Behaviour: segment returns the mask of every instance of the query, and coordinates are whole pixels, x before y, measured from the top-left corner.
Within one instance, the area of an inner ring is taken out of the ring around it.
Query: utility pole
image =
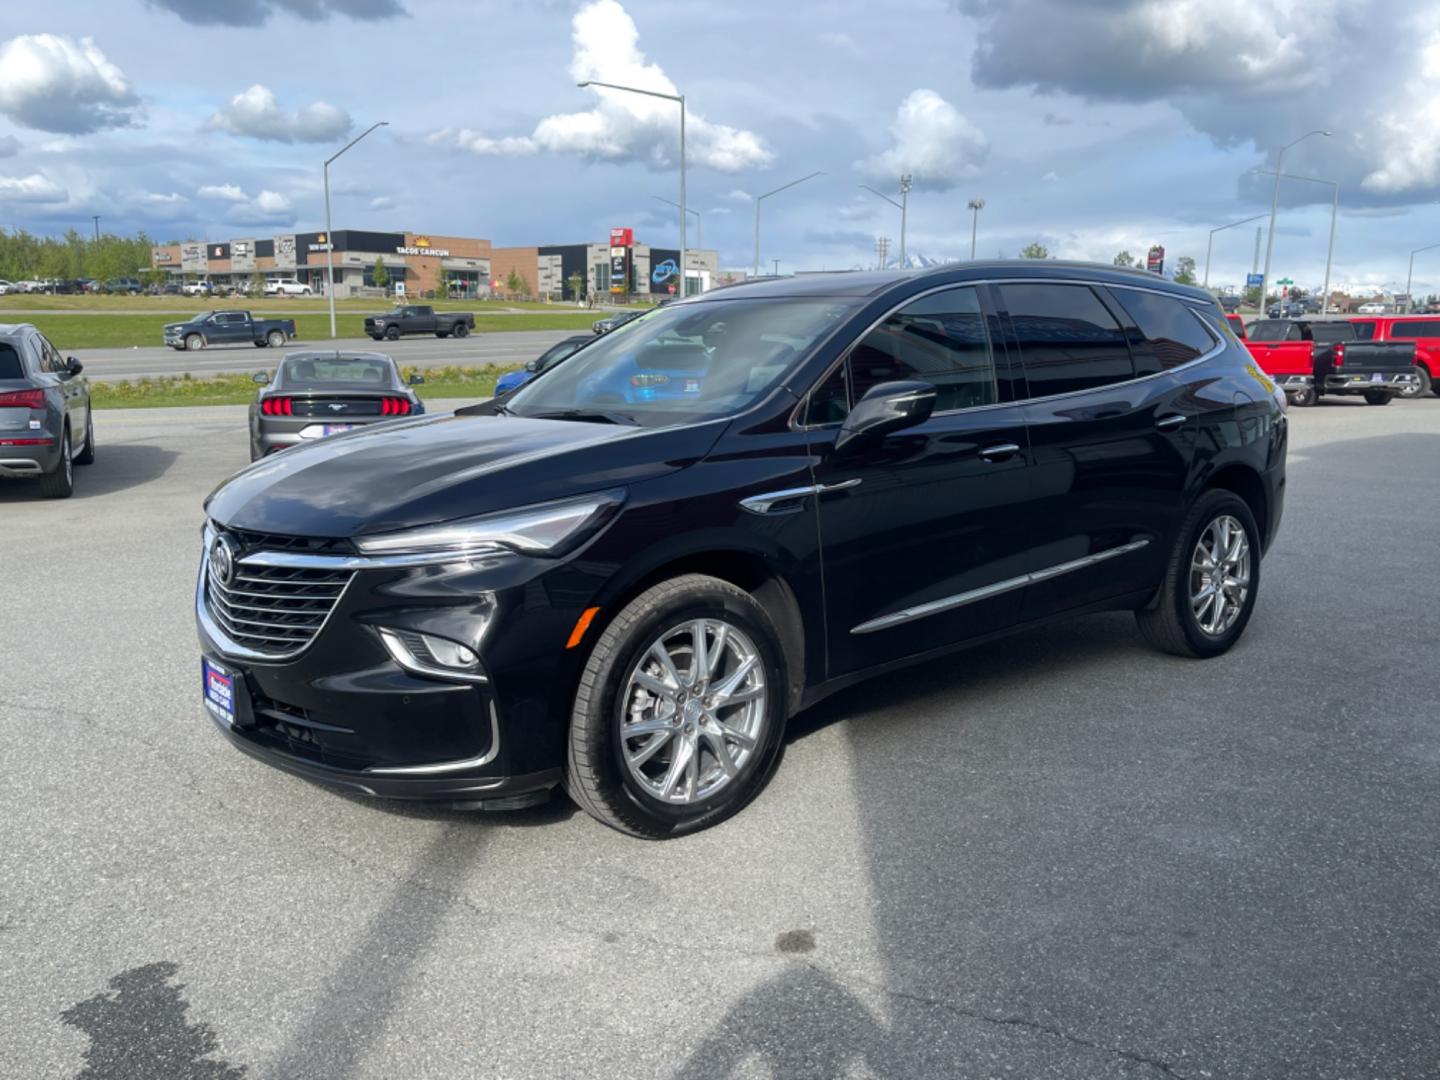
[[[978,212],[985,207],[985,200],[982,198],[971,198],[967,205],[972,212],[972,239],[970,253],[970,257],[972,261],[975,259],[976,251],[976,240],[978,224]]]
[[[777,258],[772,260],[774,265],[774,276],[778,276],[778,265],[780,260]]]
[[[887,264],[890,239],[885,236],[879,236],[876,240],[875,248],[877,256],[877,269],[884,270]]]
[[[900,192],[902,197],[901,212],[900,251],[900,259],[901,269],[907,268],[906,257],[906,233],[908,198],[912,183],[912,175],[906,172],[900,179]]]
[[[98,246],[100,239],[100,232],[98,223],[100,219],[100,215],[92,215],[92,219],[94,223],[94,230],[95,240]]]
[[[1318,129],[1308,132],[1300,137],[1282,146],[1278,150],[1269,227],[1269,231],[1267,239],[1265,261],[1260,290],[1260,310],[1262,317],[1265,310],[1266,294],[1269,283],[1276,217],[1278,209],[1278,195],[1285,151],[1307,138],[1317,134],[1326,137],[1331,137],[1331,131]]]

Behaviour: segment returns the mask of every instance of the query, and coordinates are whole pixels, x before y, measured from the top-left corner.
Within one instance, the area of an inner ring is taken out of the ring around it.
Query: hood
[[[635,483],[682,469],[707,453],[725,426],[725,420],[684,427],[650,429],[600,423],[528,419],[506,416],[434,414],[416,419],[372,426],[262,458],[218,487],[205,503],[208,514],[217,522],[238,529],[295,536],[346,537],[441,522]]]
[[[176,329],[203,321],[203,317],[197,316],[186,320],[168,323],[164,324],[163,329],[166,330]]]

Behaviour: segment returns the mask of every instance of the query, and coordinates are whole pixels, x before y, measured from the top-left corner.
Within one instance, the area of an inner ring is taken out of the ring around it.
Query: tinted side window
[[[1137,374],[1151,374],[1181,365],[1197,358],[1214,347],[1215,341],[1189,306],[1174,298],[1140,290],[1117,288],[1110,291],[1134,321],[1145,339],[1139,355],[1135,357]]]
[[[36,342],[41,353],[43,370],[53,373],[62,373],[65,369],[65,364],[58,352],[50,342],[42,336],[38,336]]]
[[[22,379],[27,377],[24,363],[20,354],[14,346],[8,343],[0,343],[0,379]]]
[[[1354,327],[1355,337],[1359,340],[1373,340],[1375,333],[1376,324],[1372,321],[1365,322],[1359,321],[1355,321],[1350,324]]]
[[[1313,340],[1325,343],[1348,342],[1355,340],[1354,328],[1349,323],[1333,321],[1318,321],[1310,324]]]
[[[818,386],[812,391],[808,404],[805,423],[809,425],[822,425],[842,422],[846,417],[850,408],[848,382],[848,364],[841,364]]]
[[[1090,389],[1134,378],[1134,370],[1124,333],[1116,320],[1089,286],[1061,284],[1007,284],[1000,287],[1019,344],[1031,397],[1041,397]]]
[[[1391,326],[1390,338],[1413,339],[1423,339],[1440,337],[1440,321],[1415,320],[1413,321],[1398,321]]]
[[[898,310],[856,344],[849,357],[852,400],[859,400],[875,385],[896,380],[921,380],[937,387],[936,412],[993,404],[997,401],[994,365],[978,293],[974,287],[958,287],[923,297]]]

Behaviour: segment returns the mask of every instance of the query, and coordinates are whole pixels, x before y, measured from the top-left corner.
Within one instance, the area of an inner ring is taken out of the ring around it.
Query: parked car
[[[180,284],[172,281],[173,282],[167,282],[157,287],[160,295],[182,295],[182,288]]]
[[[582,347],[594,341],[594,337],[590,335],[580,335],[567,338],[552,346],[538,357],[529,361],[520,369],[504,373],[496,380],[496,396],[508,393],[572,354]]]
[[[646,308],[638,308],[615,313],[595,321],[591,326],[595,335],[602,335],[608,333],[648,313],[654,309]]]
[[[511,807],[543,799],[560,783],[595,818],[631,834],[664,838],[713,825],[754,799],[777,764],[790,716],[854,682],[1034,623],[1105,609],[1135,610],[1143,634],[1163,650],[1194,657],[1219,657],[1244,633],[1261,585],[1261,560],[1282,519],[1287,429],[1283,398],[1229,332],[1209,294],[1146,274],[1087,264],[978,261],[924,271],[860,273],[748,283],[662,309],[626,332],[603,337],[502,400],[362,430],[287,451],[283,469],[256,462],[208,498],[196,603],[205,709],[238,748],[287,771],[367,795]],[[678,351],[705,358],[680,396],[613,403],[607,389],[621,373],[668,367]]]
[[[33,326],[29,324],[0,325],[0,477],[37,480],[40,493],[51,498],[67,498],[73,493],[73,465],[90,465],[95,459],[95,444],[88,381],[82,377],[83,365],[73,357],[66,358]]]
[[[1353,318],[1349,321],[1358,339],[1377,342],[1413,342],[1415,348],[1414,371],[1417,379],[1405,387],[1400,396],[1407,398],[1420,397],[1432,392],[1440,396],[1440,319],[1412,316],[1390,316],[1379,318]]]
[[[182,287],[183,295],[207,297],[212,295],[215,291],[213,285],[207,281],[186,282]]]
[[[179,350],[199,350],[213,344],[238,344],[249,343],[259,347],[281,347],[296,336],[294,319],[254,319],[248,311],[205,311],[187,321],[166,324],[163,328],[163,343]]]
[[[13,291],[18,291],[14,283],[6,280],[0,279],[0,295],[5,295]]]
[[[302,283],[295,279],[277,279],[275,280],[267,280],[264,285],[264,295],[269,296],[313,296],[310,286]]]
[[[474,314],[470,312],[436,312],[430,305],[403,305],[383,314],[366,316],[364,320],[364,331],[374,340],[396,340],[403,335],[427,333],[443,338],[453,335],[458,338],[466,337],[474,326]]]
[[[425,382],[417,373],[404,381],[392,357],[380,353],[319,350],[288,354],[276,368],[273,378],[260,372],[254,378],[261,387],[249,409],[250,453],[252,461],[271,453],[389,419],[424,414],[423,403],[412,388]]]
[[[1267,310],[1267,316],[1272,319],[1294,319],[1305,315],[1305,307],[1301,301],[1271,304]]]
[[[103,291],[108,294],[118,294],[139,295],[144,287],[138,278],[128,277],[107,280],[103,286]]]
[[[1358,314],[1365,315],[1377,315],[1386,313],[1386,304],[1378,302],[1368,302],[1359,306],[1356,310]]]
[[[1362,395],[1369,405],[1385,405],[1419,380],[1414,373],[1415,355],[1413,343],[1376,343],[1358,338],[1351,323],[1338,320],[1262,320],[1251,323],[1246,345],[1261,370],[1271,376],[1297,406],[1309,406],[1325,395]]]

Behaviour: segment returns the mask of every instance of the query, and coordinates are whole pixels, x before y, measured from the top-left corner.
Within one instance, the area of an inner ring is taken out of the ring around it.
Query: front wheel
[[[630,602],[602,632],[582,673],[573,706],[567,761],[566,789],[582,808],[605,824],[636,837],[666,838],[712,826],[742,808],[762,789],[779,759],[784,729],[787,677],[780,640],[768,612],[752,595],[721,579],[692,573],[657,584]]]
[[[189,351],[198,351],[204,347],[204,338],[199,334],[190,334],[185,337],[184,342],[185,349]]]
[[[1157,595],[1150,605],[1135,612],[1142,633],[1153,646],[1178,656],[1208,658],[1227,652],[1241,636],[1252,614],[1260,580],[1260,536],[1249,504],[1232,491],[1217,488],[1204,492],[1195,502],[1180,528]]]
[[[384,337],[390,341],[398,341],[401,335],[398,327],[393,327],[393,326],[386,329]]]
[[[1364,392],[1364,398],[1368,405],[1382,406],[1388,405],[1394,395],[1388,391],[1376,391],[1373,390]]]
[[[1400,395],[1406,399],[1420,398],[1430,393],[1434,385],[1427,369],[1417,363],[1413,369],[1418,378],[1418,383],[1410,384],[1401,389]]]

